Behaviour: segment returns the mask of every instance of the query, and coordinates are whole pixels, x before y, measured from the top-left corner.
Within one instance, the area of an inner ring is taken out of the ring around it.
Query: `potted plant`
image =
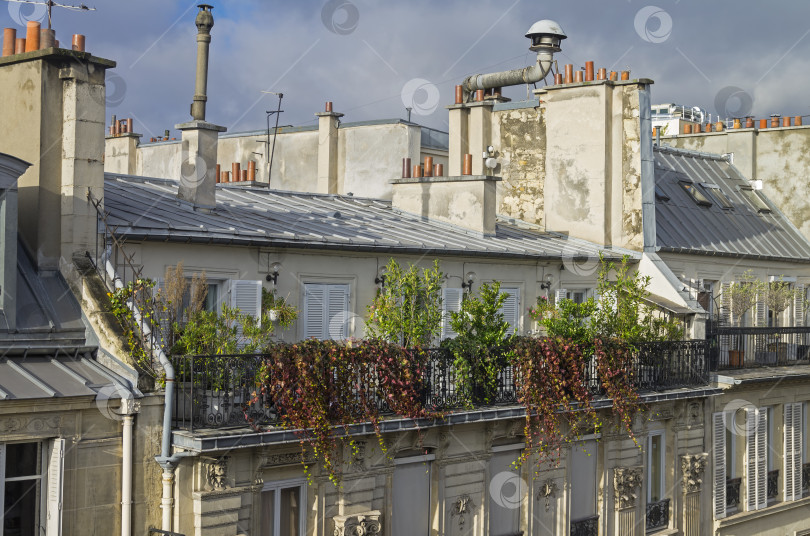
[[[755,306],[759,295],[763,289],[762,283],[754,277],[750,270],[743,273],[741,280],[732,284],[728,289],[731,312],[733,318],[736,322],[738,327],[741,327],[742,321],[745,314]],[[743,367],[745,356],[745,350],[740,348],[740,342],[741,336],[738,335],[735,339],[735,348],[729,351],[729,364],[733,367]]]
[[[262,288],[262,311],[264,316],[263,321],[268,321],[271,323],[277,323],[282,327],[288,327],[296,320],[298,312],[296,308],[287,302],[287,298],[276,295],[275,290],[271,291]]]

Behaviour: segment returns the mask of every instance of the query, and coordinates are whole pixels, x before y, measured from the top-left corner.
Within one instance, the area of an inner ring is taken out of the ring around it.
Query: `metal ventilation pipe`
[[[209,49],[211,38],[210,32],[214,25],[214,20],[211,12],[213,6],[206,4],[198,4],[200,10],[196,18],[195,23],[198,29],[197,40],[198,44],[195,89],[195,93],[191,107],[191,114],[194,120],[204,121],[206,109]]]
[[[478,74],[467,77],[462,84],[465,94],[465,99],[471,92],[499,87],[518,85],[538,82],[546,77],[552,66],[554,52],[560,52],[560,42],[567,37],[558,23],[551,20],[542,20],[533,24],[525,36],[531,39],[532,43],[529,49],[537,53],[537,64],[525,68],[486,74]]]

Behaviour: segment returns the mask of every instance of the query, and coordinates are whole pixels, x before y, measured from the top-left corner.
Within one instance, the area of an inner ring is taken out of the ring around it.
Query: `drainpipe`
[[[132,483],[132,432],[134,420],[134,415],[126,413],[123,417],[122,446],[122,511],[121,532],[122,536],[131,536]]]
[[[174,470],[182,458],[195,455],[193,452],[178,452],[171,455],[171,441],[172,419],[174,404],[175,372],[173,367],[158,341],[153,335],[149,326],[144,320],[136,304],[131,300],[127,302],[128,308],[132,311],[134,319],[153,350],[164,370],[165,376],[164,409],[161,449],[161,454],[155,457],[156,461],[163,468],[161,505],[162,511],[162,531],[172,531],[172,509],[173,505],[172,490],[174,479]],[[105,256],[105,269],[108,276],[113,282],[116,289],[123,289],[123,281],[116,275],[114,265],[109,261],[109,250]],[[129,466],[131,472],[131,459]]]

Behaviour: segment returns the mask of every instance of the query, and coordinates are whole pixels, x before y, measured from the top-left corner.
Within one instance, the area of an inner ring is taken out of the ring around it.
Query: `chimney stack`
[[[218,134],[228,129],[205,121],[209,47],[211,39],[210,32],[215,23],[211,12],[212,6],[200,3],[195,23],[198,29],[197,40],[197,63],[195,93],[191,109],[192,121],[176,125],[176,129],[180,130],[182,135],[181,150],[181,168],[178,198],[192,203],[199,208],[212,208],[216,206],[215,194],[216,184],[215,172],[217,160]]]
[[[339,119],[345,114],[333,112],[333,102],[329,101],[325,105],[325,111],[315,114],[318,118],[318,130],[319,134],[318,145],[317,178],[317,193],[336,194],[338,190],[338,153]]]

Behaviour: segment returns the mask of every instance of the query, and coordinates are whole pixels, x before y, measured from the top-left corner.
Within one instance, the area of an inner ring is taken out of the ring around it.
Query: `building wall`
[[[582,499],[583,490],[571,488],[571,448],[564,448],[559,464],[538,465],[535,457],[505,475],[491,464],[495,450],[508,449],[517,458],[522,447],[524,419],[501,419],[489,421],[386,434],[387,453],[383,453],[375,436],[357,437],[358,452],[355,456],[347,446],[343,451],[341,487],[335,487],[317,465],[309,462],[310,482],[306,487],[307,535],[332,534],[341,524],[340,516],[365,515],[381,521],[383,536],[392,534],[392,510],[396,501],[426,500],[430,503],[429,529],[411,525],[412,534],[489,535],[489,518],[499,501],[516,515],[523,534],[568,534],[573,502]],[[663,431],[665,442],[665,476],[664,495],[671,500],[668,533],[696,536],[707,532],[684,529],[687,521],[700,523],[702,510],[709,508],[710,489],[685,490],[681,462],[682,455],[704,455],[703,429],[704,411],[702,398],[653,404],[637,422],[637,445],[622,432],[585,437],[596,441],[588,455],[595,458],[596,473],[592,481],[600,535],[627,536],[644,533],[646,504],[647,438],[650,432]],[[306,482],[299,445],[270,445],[263,447],[204,453],[201,457],[183,460],[178,470],[176,529],[187,534],[258,534],[263,514],[260,496],[263,485],[294,479]],[[409,497],[394,497],[397,460],[427,454],[435,459],[416,459],[430,476],[425,489],[408,489]],[[642,481],[629,485],[616,485],[616,470],[636,469]],[[213,465],[221,464],[224,479],[218,483],[207,477]],[[696,501],[697,509],[683,506],[686,496]],[[618,503],[617,492],[629,498],[626,502]],[[542,492],[548,483],[550,494]]]
[[[762,180],[764,192],[788,218],[806,237],[810,238],[810,182],[806,179],[810,170],[810,126],[759,129],[736,129],[719,132],[661,138],[662,142],[677,147],[721,154],[734,152],[733,163],[749,180]]]

